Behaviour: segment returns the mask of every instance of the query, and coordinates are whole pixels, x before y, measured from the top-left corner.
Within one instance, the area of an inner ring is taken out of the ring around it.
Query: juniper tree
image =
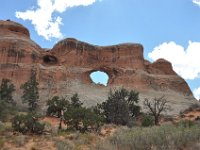
[[[97,131],[101,124],[103,119],[102,118],[102,117],[95,113],[92,109],[83,107],[75,107],[77,108],[70,107],[64,114],[65,122],[67,125],[69,130],[70,129],[77,130],[83,133],[87,131],[91,128],[91,129],[95,129],[95,131]]]
[[[47,107],[48,105],[47,111],[47,115],[59,117],[57,118],[60,118],[59,129],[62,129],[62,124],[64,111],[66,111],[69,106],[69,101],[65,98],[59,98],[58,96],[54,96],[53,98],[47,101]]]
[[[5,119],[7,115],[11,112],[12,109],[13,111],[13,105],[15,104],[13,98],[13,92],[15,91],[15,87],[9,79],[2,79],[2,81],[0,87],[0,119],[3,120]]]
[[[24,103],[28,103],[29,107],[30,112],[31,111],[35,111],[38,106],[39,96],[38,87],[39,83],[36,80],[36,72],[33,70],[32,70],[30,79],[25,83],[21,86],[22,91],[23,89],[23,94],[21,98],[22,98],[22,102]]]
[[[77,93],[75,93],[70,99],[69,107],[65,110],[64,117],[64,121],[66,125],[67,123],[68,129],[72,129],[77,130],[83,133],[89,130],[90,129],[95,129],[96,132],[102,124],[103,119],[102,116],[95,112],[94,109],[90,108],[88,108],[84,107],[82,102],[81,102]]]
[[[40,123],[39,118],[36,114],[29,113],[25,115],[25,114],[16,115],[12,120],[12,127],[14,131],[20,132],[24,134],[28,133],[37,134],[42,134],[45,128],[45,124],[44,123]]]
[[[134,91],[129,91],[123,88],[118,90],[112,91],[110,91],[108,98],[105,102],[102,103],[102,107],[103,113],[107,122],[109,123],[113,123],[118,124],[125,125],[129,122],[130,118],[138,115],[140,111],[140,107],[137,105],[139,98],[139,93]]]
[[[71,104],[70,102],[71,107],[78,108],[82,106],[83,104],[80,100],[78,95],[76,92],[71,98]]]
[[[15,87],[9,79],[2,79],[2,81],[0,87],[0,101],[3,101],[7,103],[12,103],[14,102],[13,97],[13,92],[15,91]]]

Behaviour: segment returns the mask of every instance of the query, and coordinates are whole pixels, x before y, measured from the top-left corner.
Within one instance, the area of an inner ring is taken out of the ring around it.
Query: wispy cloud
[[[193,0],[192,2],[200,7],[200,0]]]
[[[59,16],[53,17],[53,13],[58,12],[58,13],[62,13],[66,11],[67,9],[68,8],[80,6],[87,6],[92,4],[98,0],[37,0],[37,5],[38,5],[36,9],[29,9],[24,12],[17,11],[16,13],[16,17],[25,20],[30,20],[32,24],[33,24],[35,29],[38,34],[38,35],[43,36],[46,40],[50,40],[52,38],[60,38],[64,35],[61,32],[60,27],[63,23],[62,22],[62,18]]]
[[[200,42],[193,42],[189,41],[189,44],[186,50],[184,47],[175,43],[175,42],[164,43],[154,48],[153,51],[148,54],[149,58],[156,60],[160,58],[163,58],[171,62],[175,71],[181,76],[185,79],[194,79],[199,77],[200,73],[200,57],[199,59],[200,53]]]

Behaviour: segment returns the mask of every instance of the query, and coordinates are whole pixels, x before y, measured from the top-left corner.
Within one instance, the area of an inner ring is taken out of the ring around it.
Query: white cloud
[[[163,58],[171,62],[173,66],[173,69],[181,76],[185,79],[194,79],[199,77],[200,73],[200,42],[193,42],[189,41],[189,44],[186,50],[185,50],[183,46],[179,45],[174,42],[164,43],[154,48],[153,51],[148,54],[149,58],[153,59],[154,61],[160,58]]]
[[[62,25],[62,18],[58,16],[56,17],[54,17],[52,16],[54,12],[64,13],[67,9],[68,8],[80,6],[87,6],[93,4],[93,3],[98,0],[37,0],[37,5],[39,6],[35,9],[33,8],[24,12],[21,12],[17,11],[16,13],[16,17],[25,20],[30,20],[31,22],[34,26],[36,31],[37,31],[38,35],[43,36],[46,40],[50,40],[52,38],[60,38],[63,36],[60,30],[60,25]]]
[[[200,87],[198,88],[193,91],[194,95],[197,100],[200,100]]]
[[[197,5],[200,6],[200,0],[193,0],[192,2]]]

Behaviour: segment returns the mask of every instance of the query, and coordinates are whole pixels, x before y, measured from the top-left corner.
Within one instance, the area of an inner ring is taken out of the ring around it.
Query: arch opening
[[[109,75],[105,72],[101,71],[95,71],[91,73],[90,74],[90,78],[92,81],[94,83],[98,85],[100,85],[107,86],[108,84],[109,79]]]
[[[43,62],[47,64],[56,64],[58,61],[56,57],[54,56],[49,55],[45,55],[43,58]]]

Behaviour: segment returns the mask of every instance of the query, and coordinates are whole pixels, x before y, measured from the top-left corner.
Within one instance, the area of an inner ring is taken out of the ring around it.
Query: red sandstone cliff
[[[12,80],[20,93],[19,86],[29,79],[32,68],[37,71],[37,78],[40,84],[41,98],[46,99],[51,96],[57,94],[65,94],[75,92],[82,93],[82,97],[87,97],[87,94],[90,95],[90,99],[99,99],[106,96],[106,92],[111,88],[123,86],[124,87],[141,91],[145,97],[150,91],[155,95],[170,95],[170,92],[175,93],[177,99],[185,103],[185,102],[192,103],[194,100],[192,93],[186,82],[173,71],[171,63],[163,59],[160,59],[153,63],[146,61],[143,56],[143,46],[139,44],[122,44],[110,46],[96,46],[70,38],[71,39],[65,39],[59,42],[49,51],[44,50],[33,41],[30,38],[29,31],[23,26],[17,23],[10,21],[0,21],[0,80],[3,78],[8,78]],[[90,79],[90,73],[97,70],[105,71],[109,76],[109,80],[108,87],[101,87],[95,86]],[[92,95],[92,92],[101,94]],[[90,100],[94,103],[97,101]],[[173,99],[172,94],[170,99]]]

